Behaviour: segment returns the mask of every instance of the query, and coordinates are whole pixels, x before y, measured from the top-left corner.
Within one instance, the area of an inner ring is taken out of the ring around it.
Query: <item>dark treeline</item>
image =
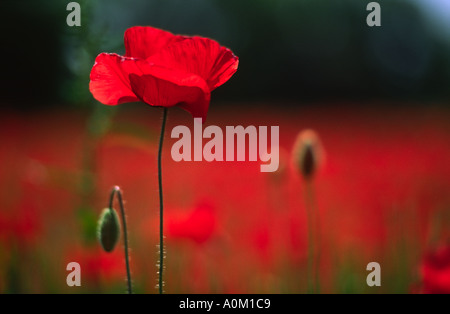
[[[378,1],[382,8],[382,26],[370,28],[366,24],[366,1],[354,0],[329,1],[323,0],[245,0],[143,1],[78,1],[82,7],[82,27],[69,28],[66,23],[66,2],[58,0],[4,0],[0,3],[2,38],[2,77],[0,104],[19,108],[31,108],[64,104],[78,106],[93,101],[88,91],[89,71],[97,53],[104,51],[123,53],[123,32],[127,27],[135,25],[150,25],[163,28],[176,33],[195,34],[212,37],[233,50],[240,58],[240,69],[229,83],[215,91],[214,100],[248,101],[283,100],[293,102],[303,101],[384,100],[415,102],[442,102],[450,99],[450,54],[449,43],[438,28],[433,28],[420,10],[411,3],[404,1]]]

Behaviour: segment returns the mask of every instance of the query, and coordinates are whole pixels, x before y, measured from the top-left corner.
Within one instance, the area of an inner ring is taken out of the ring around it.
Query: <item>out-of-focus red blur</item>
[[[306,291],[307,229],[304,182],[292,165],[291,151],[298,132],[310,128],[318,134],[324,150],[324,159],[313,182],[313,196],[319,216],[320,254],[320,286],[322,292],[408,292],[429,282],[430,268],[420,266],[425,254],[450,240],[450,112],[442,107],[418,107],[397,109],[385,105],[367,107],[342,104],[283,108],[283,103],[250,107],[212,104],[206,125],[231,126],[280,126],[280,168],[274,173],[260,173],[260,162],[174,162],[169,152],[176,139],[170,139],[172,127],[184,124],[193,130],[193,121],[189,114],[176,108],[170,110],[163,152],[163,174],[166,246],[166,292],[302,293]],[[113,254],[102,253],[97,242],[89,236],[96,218],[107,204],[110,189],[117,184],[123,189],[128,221],[133,282],[138,292],[155,292],[159,209],[156,154],[161,112],[157,109],[142,105],[131,109],[121,108],[111,123],[112,129],[99,140],[92,140],[86,130],[87,113],[61,111],[22,115],[6,112],[0,119],[0,292],[57,292],[124,291],[125,270],[123,262],[123,248],[119,245]],[[79,262],[82,268],[82,288],[66,287],[66,264],[71,261]],[[366,285],[366,264],[377,261],[382,267],[382,288],[371,288]],[[85,192],[87,164],[89,171],[90,192]]]

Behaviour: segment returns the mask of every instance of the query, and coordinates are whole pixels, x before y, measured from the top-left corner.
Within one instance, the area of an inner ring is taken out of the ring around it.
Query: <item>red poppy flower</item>
[[[90,91],[97,100],[106,105],[116,105],[128,102],[142,101],[150,105],[166,107],[179,106],[191,113],[195,117],[200,117],[205,121],[209,105],[211,91],[223,84],[236,72],[238,65],[238,58],[228,49],[219,45],[216,41],[196,36],[190,37],[177,35],[152,27],[133,27],[126,30],[124,38],[126,51],[125,57],[112,53],[101,53],[96,59],[90,75]]]
[[[165,226],[167,241],[181,242],[188,240],[200,245],[206,243],[219,233],[218,219],[215,204],[206,199],[197,203],[193,208],[188,210],[168,208],[164,222]],[[142,232],[146,238],[153,238],[157,237],[158,225],[160,221],[155,218],[151,218],[142,224]]]
[[[217,229],[217,219],[214,205],[207,202],[201,202],[187,216],[181,217],[169,216],[167,220],[167,234],[168,238],[177,239],[189,239],[199,244],[203,244],[212,238]]]
[[[450,294],[450,246],[443,246],[434,252],[428,253],[425,258],[421,268],[423,279],[423,293],[442,294]]]

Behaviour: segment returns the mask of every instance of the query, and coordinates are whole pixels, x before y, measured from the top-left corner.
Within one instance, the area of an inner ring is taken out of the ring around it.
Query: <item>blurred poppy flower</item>
[[[227,81],[236,72],[238,65],[238,58],[228,49],[219,45],[216,41],[198,36],[190,37],[177,35],[152,27],[133,27],[126,30],[124,38],[126,51],[125,57],[112,53],[101,53],[96,59],[90,75],[90,91],[97,100],[106,105],[116,105],[128,102],[142,101],[152,106],[159,106],[166,107],[179,106],[191,113],[195,117],[201,117],[205,122],[210,100],[210,92]]]
[[[196,243],[201,244],[207,242],[214,234],[217,228],[217,219],[215,209],[210,203],[204,202],[197,205],[189,214],[184,217],[168,216],[167,219],[167,237],[175,239],[189,239]]]
[[[421,271],[423,280],[422,292],[429,294],[450,294],[450,245],[439,247],[436,251],[428,253],[425,257],[423,263],[421,267]]]
[[[188,240],[198,244],[203,244],[210,240],[214,235],[218,233],[218,220],[215,206],[211,202],[203,201],[198,203],[193,208],[188,210],[174,209],[170,209],[166,212],[166,216],[164,222],[167,240],[176,242]],[[141,231],[142,230],[144,237],[149,238],[157,237],[157,228],[159,221],[155,218],[151,218],[143,223]]]

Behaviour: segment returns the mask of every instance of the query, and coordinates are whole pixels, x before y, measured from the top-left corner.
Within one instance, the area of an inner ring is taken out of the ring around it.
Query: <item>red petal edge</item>
[[[153,55],[168,45],[174,42],[180,41],[186,38],[186,37],[179,35],[175,35],[167,31],[152,27],[140,26],[137,26],[126,29],[124,36],[124,42],[126,50],[125,56],[130,57],[144,59]]]
[[[206,81],[211,91],[223,84],[237,71],[239,60],[228,48],[221,46],[215,41],[207,38],[199,37],[186,38],[182,41],[175,42],[169,45],[156,54],[149,58],[148,60],[174,69],[178,69],[198,75]]]
[[[134,59],[127,58],[116,54],[101,53],[97,57],[90,74],[90,80],[89,89],[96,100],[106,105],[117,105],[122,103],[139,101],[139,99],[133,92],[130,85],[129,74],[139,72]]]

